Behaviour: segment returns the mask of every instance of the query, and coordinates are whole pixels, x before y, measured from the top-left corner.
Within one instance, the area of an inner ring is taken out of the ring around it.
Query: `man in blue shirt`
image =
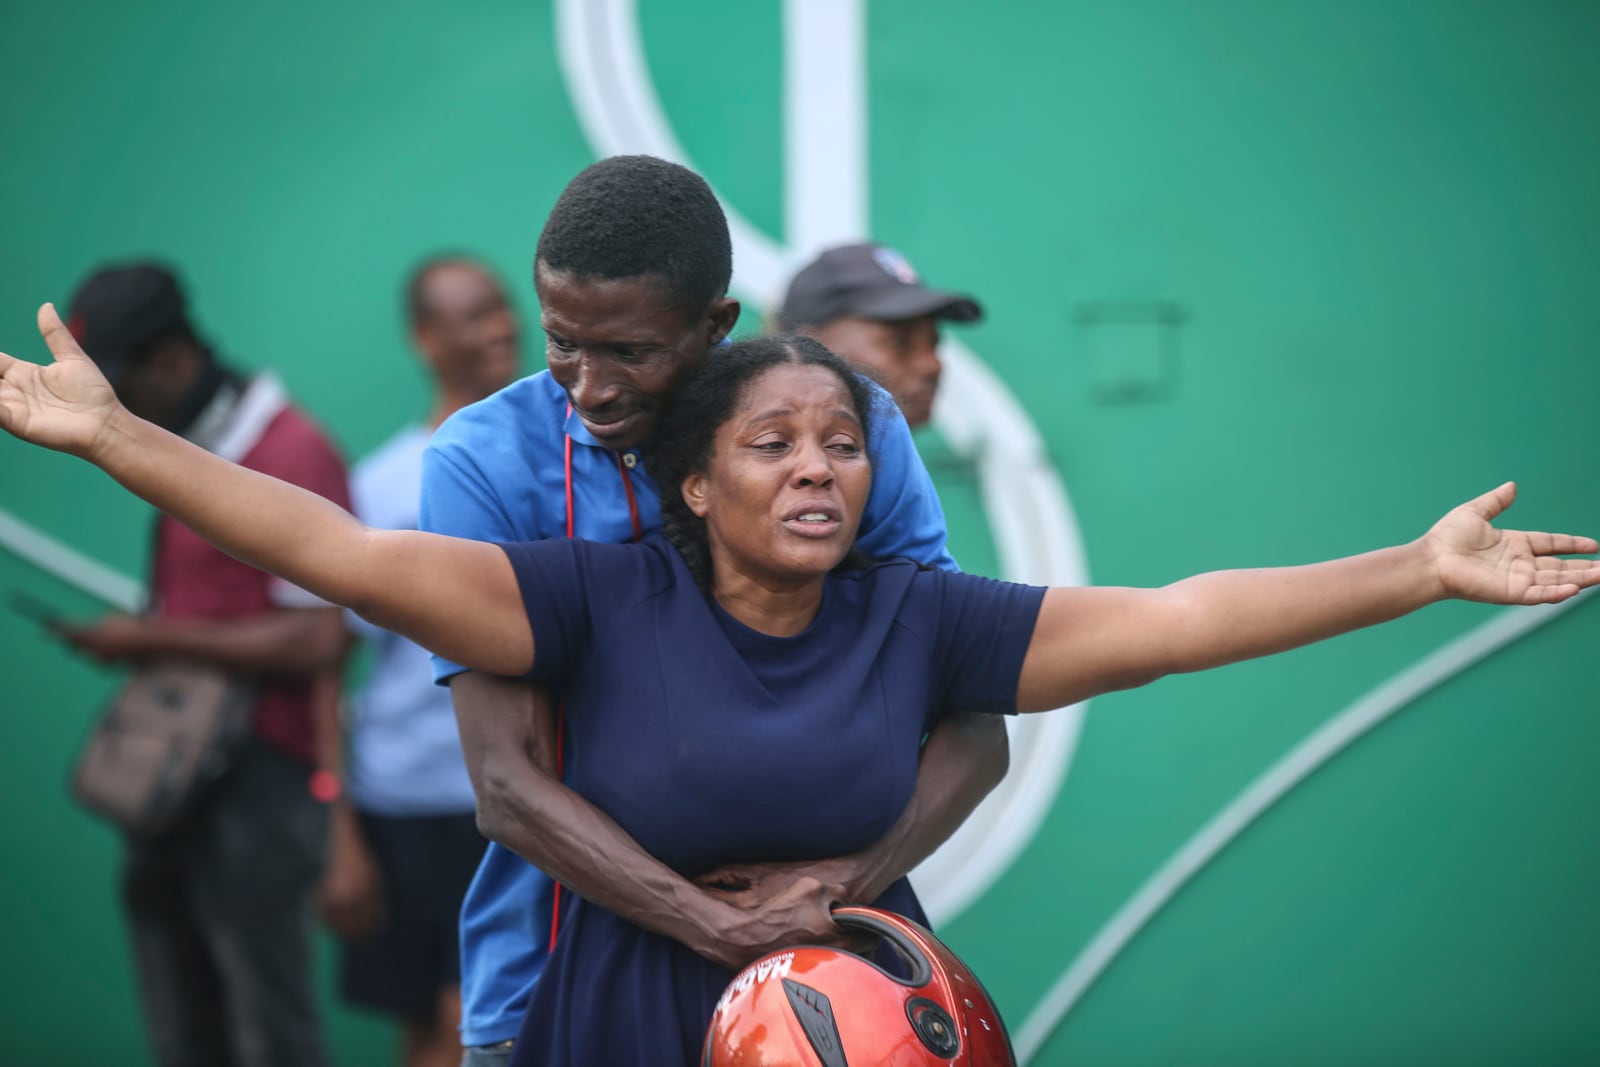
[[[347,613],[352,629],[366,640],[374,656],[368,680],[354,702],[347,744],[347,803],[335,804],[322,902],[327,923],[344,939],[340,989],[346,1002],[396,1018],[401,1025],[403,1067],[452,1067],[460,1061],[459,916],[462,900],[486,846],[475,825],[475,804],[448,693],[433,684],[430,656],[422,647]],[[426,420],[406,427],[357,465],[352,476],[353,511],[371,527],[417,529],[424,453],[435,429],[452,413],[505,387],[518,372],[518,323],[502,285],[482,264],[457,254],[430,258],[414,269],[404,289],[410,334],[435,386]]]
[[[731,274],[731,245],[721,208],[702,179],[682,167],[649,157],[613,157],[584,170],[565,189],[540,237],[534,269],[550,370],[523,380],[446,420],[425,454],[422,529],[483,540],[517,541],[566,536],[613,542],[633,540],[660,524],[658,489],[641,465],[639,451],[675,392],[725,339],[741,310],[726,294]],[[560,784],[559,712],[542,686],[486,676],[436,660],[436,678],[449,682],[488,849],[464,903],[461,917],[464,1066],[504,1063],[560,918],[548,873],[566,888],[646,929],[678,937],[683,911],[673,901],[685,892],[699,892],[654,860],[603,814]],[[927,740],[913,800],[888,836],[870,851],[825,862],[711,872],[703,884],[740,887],[738,898],[757,919],[762,908],[786,906],[784,892],[804,876],[835,886],[840,900],[868,902],[944,840],[1005,773],[1005,732],[997,718],[950,715]],[[876,390],[878,426],[868,444],[875,475],[859,542],[864,551],[952,569],[939,502],[889,395]],[[713,935],[760,955],[759,921]]]

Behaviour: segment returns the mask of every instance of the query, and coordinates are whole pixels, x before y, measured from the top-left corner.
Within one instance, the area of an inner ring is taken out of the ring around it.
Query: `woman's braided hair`
[[[781,365],[808,365],[826,368],[837,376],[845,388],[865,433],[870,433],[869,418],[874,398],[865,383],[844,361],[816,341],[806,337],[790,336],[747,340],[712,350],[703,368],[681,388],[646,450],[647,467],[660,490],[663,534],[680,553],[702,591],[709,597],[712,571],[706,522],[688,508],[680,488],[688,474],[706,471],[712,456],[715,434],[736,409],[749,385],[764,372]],[[853,549],[838,569],[858,568],[868,561]]]

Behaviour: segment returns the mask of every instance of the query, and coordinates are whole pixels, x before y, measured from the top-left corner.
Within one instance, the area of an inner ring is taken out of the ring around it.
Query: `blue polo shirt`
[[[617,453],[600,445],[568,410],[566,394],[546,371],[521,380],[448,418],[436,433],[424,455],[420,529],[484,541],[521,542],[567,536],[567,443],[570,439],[574,534],[586,540],[617,543],[633,539],[629,486],[642,530],[649,533],[661,525],[658,492],[636,452]],[[550,879],[510,850],[491,842],[463,902],[461,918],[462,1042],[468,1046],[491,1044],[515,1038],[545,961],[553,892]],[[887,393],[872,383],[874,402],[868,445],[874,476],[857,543],[866,554],[881,558],[903,557],[951,571],[957,568],[947,549],[945,521],[933,485],[915,450],[903,417]],[[441,685],[464,668],[435,658],[434,677]]]

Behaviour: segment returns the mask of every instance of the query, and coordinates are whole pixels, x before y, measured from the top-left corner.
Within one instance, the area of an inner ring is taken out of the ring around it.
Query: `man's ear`
[[[703,473],[695,472],[685,476],[680,488],[684,500],[690,511],[698,517],[704,519],[708,511],[706,499],[707,481]]]
[[[708,312],[710,331],[708,338],[708,346],[720,344],[729,334],[736,324],[741,312],[741,306],[738,300],[728,297],[723,297],[713,302]]]
[[[435,353],[436,335],[431,326],[426,323],[419,323],[412,326],[410,332],[411,341],[415,350],[421,354],[429,365],[433,364]]]

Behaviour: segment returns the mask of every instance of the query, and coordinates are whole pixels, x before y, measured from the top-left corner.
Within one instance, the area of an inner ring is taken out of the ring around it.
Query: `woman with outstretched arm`
[[[1500,530],[1490,524],[1514,499],[1510,483],[1456,508],[1413,543],[1310,566],[1209,573],[1158,589],[1043,589],[853,557],[854,533],[873,473],[862,446],[870,407],[858,379],[830,352],[803,338],[745,341],[719,353],[680,395],[648,464],[662,490],[664,533],[629,546],[558,540],[502,547],[411,532],[371,530],[321,498],[230,464],[129,415],[47,304],[39,322],[55,361],[43,367],[0,354],[0,426],[24,440],[81,456],[231,553],[477,670],[548,678],[561,688],[575,742],[566,779],[661,862],[669,877],[688,879],[729,864],[833,856],[876,840],[904,807],[915,781],[917,744],[943,706],[1012,713],[1062,707],[1108,691],[1296,647],[1453,598],[1508,604],[1557,603],[1600,581],[1600,563],[1559,557],[1600,548],[1588,537]],[[738,965],[761,953],[751,937],[734,950],[713,935],[733,902],[705,893],[694,906],[645,930],[579,898],[566,913],[550,966],[558,980],[541,981],[515,1053],[518,1064],[693,1063],[716,998]],[[818,883],[757,918],[774,948],[823,936],[832,891]],[[903,878],[876,905],[926,921]]]

